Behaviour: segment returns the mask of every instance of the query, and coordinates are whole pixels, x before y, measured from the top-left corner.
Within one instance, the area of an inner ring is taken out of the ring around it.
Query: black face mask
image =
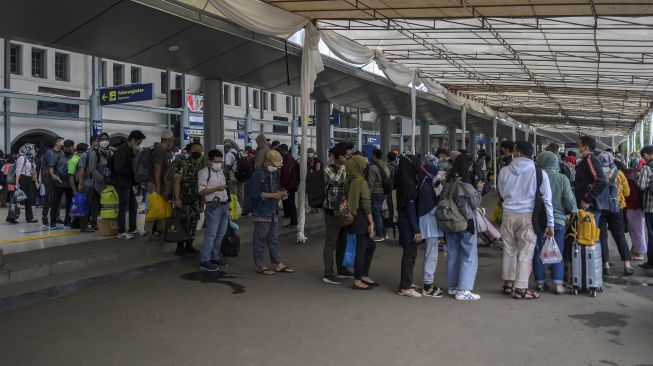
[[[190,155],[192,159],[197,160],[201,158],[202,154],[199,152],[192,152]]]

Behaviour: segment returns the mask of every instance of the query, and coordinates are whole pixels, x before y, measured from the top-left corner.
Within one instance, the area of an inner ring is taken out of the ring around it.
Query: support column
[[[291,96],[292,104],[292,108],[291,131],[291,152],[292,156],[297,157],[299,154],[297,143],[296,143],[298,131],[297,114],[298,116],[297,98]],[[324,160],[325,156],[320,156],[320,158]]]
[[[391,119],[389,114],[385,114],[380,116],[380,125],[381,145],[381,149],[386,155],[390,151],[391,147],[392,132],[391,127]]]
[[[357,119],[357,138],[358,150],[362,152],[363,136],[362,129],[362,125],[360,117],[360,110],[358,110]]]
[[[166,86],[166,104],[165,106],[169,108],[171,105],[171,95],[170,91],[171,87],[170,78],[170,71],[165,70]],[[166,116],[166,121],[168,129],[171,129],[172,125],[172,115],[168,114]],[[180,134],[183,134],[183,131],[180,127]],[[183,136],[179,136],[180,141],[182,140]],[[104,85],[108,85],[105,80]],[[100,64],[101,66],[101,61]]]
[[[448,135],[449,149],[449,153],[452,151],[457,149],[456,142],[456,127],[450,126],[448,126]]]
[[[97,123],[101,125],[102,118],[101,115],[101,109],[99,97],[99,87],[100,83],[99,80],[101,60],[97,57],[92,57],[91,64],[92,62],[91,69],[92,73],[91,78],[91,91],[90,102],[89,119],[90,125],[89,123],[90,136],[94,136],[94,124]]]
[[[537,137],[536,128],[533,128],[533,140],[534,154],[536,155],[538,153],[537,142]]]
[[[616,153],[615,139],[614,136],[611,136],[611,149]]]
[[[430,123],[427,121],[420,121],[420,148],[419,152],[420,152],[423,160],[430,151]]]
[[[182,134],[180,140],[183,139],[184,131],[190,128],[189,115],[189,109],[187,99],[187,78],[186,74],[182,74],[181,97],[182,109],[182,113],[180,117],[181,132]],[[187,144],[191,141],[184,139],[182,146]],[[220,103],[222,103],[222,90],[220,90]],[[222,81],[220,86],[222,89]],[[208,146],[213,146],[212,144]],[[212,150],[212,148],[208,150]],[[223,112],[220,113],[223,114]],[[203,120],[206,121],[206,119]],[[223,128],[224,131],[224,125]]]
[[[529,140],[529,131],[530,130],[526,129],[524,131],[524,138],[527,143]]]
[[[203,116],[204,124],[204,131],[205,151],[215,149],[217,145],[222,145],[224,140],[224,115],[223,80],[203,80],[202,85],[204,100]]]
[[[11,101],[9,97],[4,97],[4,150],[6,154],[11,154]],[[10,83],[11,77],[11,63],[10,56],[11,52],[10,41],[8,38],[4,38],[4,89],[9,90],[11,89]]]
[[[493,117],[492,130],[492,136],[491,145],[487,145],[492,147],[492,153],[491,153],[493,165],[495,167],[493,177],[493,184],[496,188],[498,172],[496,168],[498,166],[497,163],[497,117]]]
[[[645,122],[643,119],[642,122],[640,124],[640,147],[641,149],[644,145],[644,126]]]
[[[246,96],[245,105],[246,110],[245,113],[245,122],[244,127],[245,137],[245,141],[244,145],[247,146],[248,144],[248,139],[251,133],[252,137],[252,145],[254,145],[255,136],[253,136],[252,127],[252,122],[250,97],[249,95],[250,91],[248,86],[245,86],[245,92]],[[293,144],[290,145],[293,146]]]
[[[648,145],[653,145],[653,113],[649,114],[649,134]]]
[[[316,113],[315,117],[316,121],[316,140],[317,142],[316,151],[319,157],[323,160],[328,156],[328,150],[330,146],[330,133],[331,127],[329,119],[331,106],[328,101],[318,101],[316,104]],[[308,128],[307,124],[302,123],[302,128]]]
[[[469,144],[467,145],[467,149],[469,153],[472,157],[476,157],[477,146],[476,142],[478,134],[475,130],[470,130],[469,137]]]
[[[517,141],[516,140],[516,129],[514,125],[510,127],[512,127],[512,133],[511,137],[513,142]]]
[[[467,108],[464,104],[461,110],[461,125],[462,135],[461,140],[460,149],[467,149],[466,139],[467,129],[466,122]]]

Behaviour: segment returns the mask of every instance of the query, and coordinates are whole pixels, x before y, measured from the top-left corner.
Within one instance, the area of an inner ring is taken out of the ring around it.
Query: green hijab
[[[345,168],[347,179],[346,192],[348,204],[350,211],[353,215],[356,215],[362,199],[370,200],[371,194],[366,179],[365,181],[364,172],[368,165],[368,161],[364,156],[356,155],[347,161]]]

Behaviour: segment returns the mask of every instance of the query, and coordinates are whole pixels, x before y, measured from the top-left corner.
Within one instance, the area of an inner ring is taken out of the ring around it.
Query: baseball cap
[[[174,133],[170,130],[166,130],[168,129],[164,130],[163,130],[161,134],[161,139],[169,139],[174,138]]]
[[[279,152],[275,150],[271,150],[266,153],[266,159],[272,162],[273,165],[277,167],[281,167],[283,165],[282,160],[282,158]]]

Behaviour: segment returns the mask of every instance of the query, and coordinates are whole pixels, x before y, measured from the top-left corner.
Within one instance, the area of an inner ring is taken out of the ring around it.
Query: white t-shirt
[[[213,188],[222,185],[226,185],[226,180],[223,171],[221,170],[218,172],[211,170],[209,176],[209,169],[212,169],[208,167],[203,169],[198,172],[198,191],[201,191],[207,188]],[[226,202],[228,198],[226,189],[221,191],[218,191],[205,196],[205,202],[213,201],[214,197],[218,197],[221,202]]]
[[[230,171],[229,176],[230,180],[236,180],[234,172],[237,170],[237,160],[236,155],[237,153],[235,151],[231,150],[224,157],[224,163],[226,166],[230,166]]]

